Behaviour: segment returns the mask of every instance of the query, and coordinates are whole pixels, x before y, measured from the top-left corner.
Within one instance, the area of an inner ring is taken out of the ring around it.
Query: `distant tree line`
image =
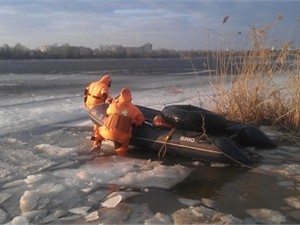
[[[93,49],[87,47],[79,46],[74,46],[67,44],[59,45],[55,44],[46,46],[36,49],[30,49],[18,43],[14,46],[9,46],[7,43],[0,47],[0,59],[82,59],[105,58],[160,58],[165,57],[174,58],[178,58],[187,53],[187,52],[165,49],[164,48],[156,50],[144,51],[140,47],[134,48],[124,47],[120,45],[106,46],[100,46],[99,48]],[[196,52],[192,54],[199,54],[199,52],[194,51]]]
[[[36,49],[30,49],[18,43],[14,46],[9,46],[8,44],[4,44],[0,49],[0,59],[87,59],[110,58],[188,58],[207,57],[210,53],[212,57],[214,53],[205,51],[195,50],[186,50],[186,51],[161,48],[154,51],[151,44],[151,49],[144,50],[144,46],[138,47],[124,47],[120,45],[100,46],[99,48],[93,49],[87,47],[79,46],[74,46],[67,44],[60,45],[56,44],[44,46]]]
[[[67,44],[60,45],[56,44],[44,46],[36,49],[30,49],[18,43],[14,46],[9,46],[7,43],[0,47],[0,59],[88,59],[111,58],[189,58],[206,57],[215,58],[221,55],[224,57],[228,56],[231,57],[244,57],[247,53],[244,51],[235,51],[231,50],[223,51],[194,50],[186,50],[186,51],[161,48],[156,50],[152,50],[152,45],[149,43],[143,46],[139,47],[124,47],[120,45],[100,46],[99,48],[93,49],[87,47],[79,46],[74,46]],[[297,51],[299,54],[299,50],[294,50]],[[280,55],[280,49],[278,53]]]

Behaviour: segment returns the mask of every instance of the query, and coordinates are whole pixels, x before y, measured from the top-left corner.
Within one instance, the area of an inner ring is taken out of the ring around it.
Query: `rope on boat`
[[[165,138],[164,142],[160,149],[158,153],[158,157],[160,160],[160,158],[165,156],[167,149],[167,143],[170,139],[172,134],[173,134],[176,129],[177,128],[172,128],[168,133],[166,137]]]
[[[235,159],[229,155],[224,152],[223,153],[225,156],[226,157],[235,162],[249,169],[253,169],[253,167],[245,164],[243,162],[239,162],[241,161]],[[201,113],[202,118],[203,122],[202,126],[203,134],[202,136],[205,136],[209,142],[210,141],[212,143],[213,143],[210,139],[206,134],[205,119],[204,115]]]
[[[158,153],[158,158],[160,159],[165,156],[165,155],[167,151],[167,143],[171,138],[172,135],[176,129],[177,128],[172,128],[168,133],[166,137],[165,138],[164,142],[160,149]],[[207,135],[205,124],[205,118],[203,114],[201,112],[201,116],[203,121],[202,127],[203,133],[201,137],[201,138],[204,137],[210,142],[213,143],[213,142]],[[245,164],[235,159],[224,152],[223,151],[224,156],[241,165],[249,169],[254,169],[254,167]]]

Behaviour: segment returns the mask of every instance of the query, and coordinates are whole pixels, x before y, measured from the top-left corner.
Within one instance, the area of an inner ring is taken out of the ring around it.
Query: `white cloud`
[[[282,27],[291,27],[296,22],[300,3],[296,1],[277,1],[271,4],[267,1],[205,1],[189,0],[165,1],[121,0],[107,1],[79,0],[75,1],[67,0],[44,0],[10,1],[6,0],[1,2],[0,11],[1,18],[0,23],[1,28],[0,45],[6,43],[11,44],[19,42],[29,47],[36,47],[47,41],[54,43],[74,43],[90,47],[98,47],[99,45],[116,44],[136,46],[137,43],[150,42],[161,47],[182,49],[183,48],[192,48],[205,47],[204,40],[209,30],[214,30],[218,32],[227,32],[236,33],[240,31],[244,34],[254,23],[262,26],[275,20],[278,15],[283,15]],[[222,21],[225,16],[229,16],[228,22],[222,25]],[[299,33],[299,29],[294,30]]]

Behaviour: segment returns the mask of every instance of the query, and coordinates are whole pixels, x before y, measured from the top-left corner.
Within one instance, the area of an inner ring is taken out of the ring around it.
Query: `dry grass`
[[[225,53],[220,52],[217,56],[218,71],[220,75],[218,82],[212,85],[214,93],[213,101],[215,102],[213,110],[224,115],[227,119],[250,123],[265,124],[287,129],[299,135],[300,133],[300,76],[299,72],[300,58],[300,49],[291,51],[291,42],[288,41],[282,46],[280,51],[271,50],[267,42],[268,38],[266,33],[271,29],[272,25],[268,25],[260,29],[253,26],[248,36],[251,44],[251,49],[242,52],[241,62],[237,65],[231,63],[237,61],[236,53],[230,51]],[[278,23],[281,17],[278,17],[274,24]],[[291,64],[291,58],[293,59]]]

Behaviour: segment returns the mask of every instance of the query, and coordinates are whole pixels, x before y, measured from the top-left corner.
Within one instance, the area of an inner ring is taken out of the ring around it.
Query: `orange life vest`
[[[105,75],[98,81],[93,82],[89,85],[86,88],[86,90],[84,98],[84,103],[86,108],[90,110],[91,109],[96,105],[99,104],[105,103],[106,100],[109,96],[109,84],[111,81],[111,79],[109,75]]]
[[[105,120],[104,125],[105,126],[110,129],[115,129],[124,132],[129,133],[131,129],[132,123],[132,118],[115,113],[113,114],[112,114]]]
[[[145,120],[145,119],[142,113],[136,106],[131,103],[131,92],[127,89],[122,89],[121,93],[117,100],[113,101],[108,108],[106,112],[108,116],[103,126],[99,127],[99,132],[103,138],[108,140],[117,141],[121,143],[128,143],[131,136],[132,124],[141,125]]]

